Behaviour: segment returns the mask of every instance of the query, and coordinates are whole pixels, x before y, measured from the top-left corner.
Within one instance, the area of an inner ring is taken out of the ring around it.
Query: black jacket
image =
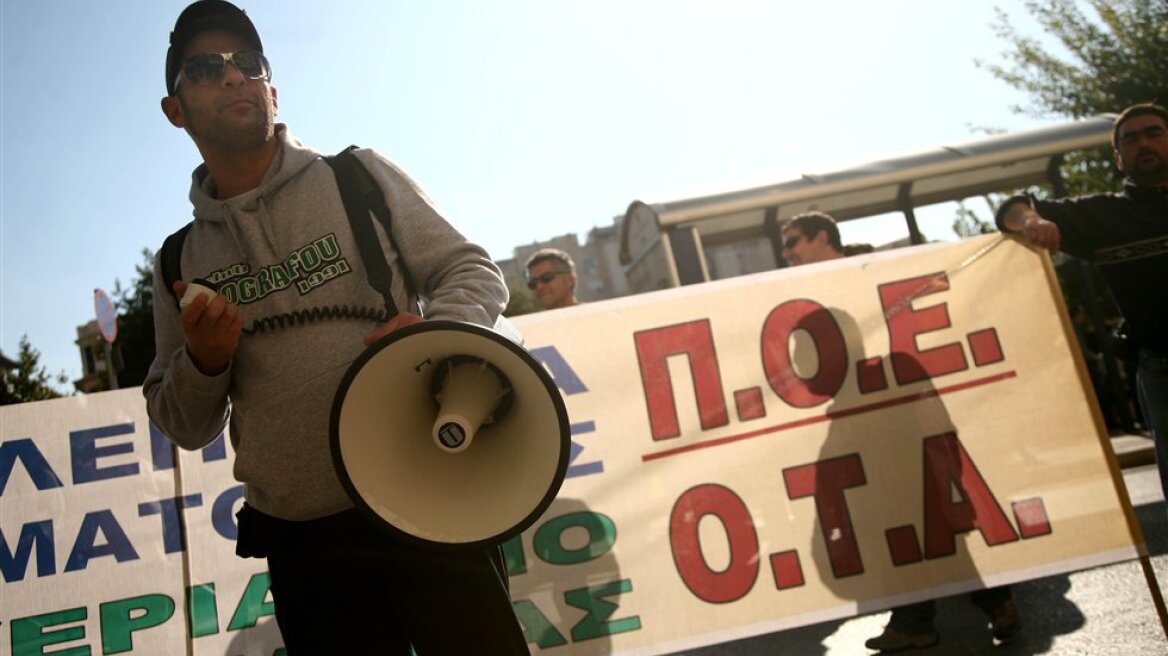
[[[1032,202],[1039,215],[1060,227],[1062,251],[1093,262],[1107,281],[1137,346],[1168,353],[1168,188],[1139,186],[1128,180],[1122,192],[1102,194],[1050,201],[1037,200],[1027,196],[1016,196],[1004,202],[997,212],[996,221],[1000,229],[1004,229],[1002,221],[1006,209],[1016,202]]]

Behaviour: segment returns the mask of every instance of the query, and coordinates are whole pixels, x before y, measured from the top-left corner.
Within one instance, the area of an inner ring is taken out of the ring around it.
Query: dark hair
[[[826,232],[828,236],[828,243],[835,250],[842,253],[843,249],[839,230],[834,219],[824,212],[813,211],[798,214],[790,218],[784,223],[783,228],[792,227],[797,228],[805,236],[810,239],[814,238],[819,232]]]
[[[256,51],[263,52],[262,44],[254,25],[243,10],[224,0],[198,0],[187,7],[179,16],[169,38],[170,44],[166,58],[166,88],[169,95],[173,96],[177,91],[175,82],[183,62],[182,57],[189,42],[201,33],[213,30],[223,30],[238,36]]]
[[[573,261],[566,251],[554,248],[544,248],[535,252],[526,262],[525,269],[529,269],[534,265],[540,262],[549,261],[556,262],[561,266],[563,271],[570,273],[575,274],[575,266]]]
[[[1168,127],[1168,108],[1149,102],[1147,103],[1141,103],[1130,106],[1123,110],[1115,120],[1113,124],[1112,144],[1114,149],[1118,150],[1121,130],[1122,126],[1127,120],[1143,115],[1154,115],[1160,117]]]

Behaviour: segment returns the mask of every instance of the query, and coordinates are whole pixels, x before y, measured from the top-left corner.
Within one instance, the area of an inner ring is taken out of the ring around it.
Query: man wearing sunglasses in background
[[[162,110],[173,125],[186,130],[204,160],[194,173],[190,196],[196,214],[181,252],[184,279],[202,278],[224,293],[197,298],[182,308],[171,299],[156,261],[154,303],[157,356],[143,387],[151,420],[180,447],[197,450],[214,440],[229,420],[236,478],[245,484],[247,502],[239,515],[239,555],[267,557],[278,625],[290,654],[411,654],[418,656],[476,654],[507,656],[530,653],[509,599],[497,549],[434,553],[404,544],[358,514],[334,471],[328,442],[331,402],[343,375],[366,346],[395,329],[424,320],[406,312],[387,318],[383,297],[370,285],[330,165],[276,122],[277,96],[259,36],[245,12],[223,0],[199,0],[182,11],[170,36]],[[369,149],[355,152],[383,190],[392,213],[396,247],[379,237],[394,274],[393,296],[399,308],[418,307],[403,283],[403,267],[410,272],[426,302],[426,318],[467,321],[490,327],[508,299],[501,275],[482,248],[467,241],[439,215],[414,182],[395,165]],[[189,285],[179,280],[173,290],[181,298]]]
[[[574,263],[567,253],[559,249],[545,248],[536,252],[527,260],[528,288],[534,292],[536,300],[543,309],[548,310],[573,306],[580,303],[575,294],[577,282]]]
[[[790,217],[782,227],[783,241],[782,257],[792,266],[796,266],[841,258],[845,256],[838,227],[832,217],[822,212],[809,212]]]

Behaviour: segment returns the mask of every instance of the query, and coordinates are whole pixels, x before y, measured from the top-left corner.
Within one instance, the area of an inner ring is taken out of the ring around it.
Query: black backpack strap
[[[182,280],[181,261],[183,246],[186,237],[194,222],[190,222],[167,237],[164,241],[159,254],[159,262],[165,288],[173,298],[177,306],[180,300],[174,290],[173,286],[176,281]]]
[[[413,284],[391,229],[391,214],[381,189],[370,173],[352,152],[357,146],[351,146],[333,156],[325,157],[326,162],[333,168],[342,200],[362,258],[366,268],[369,283],[383,296],[390,317],[399,312],[391,294],[393,275],[382,251],[370,214],[379,220],[394,250],[398,253],[407,293],[416,296]]]

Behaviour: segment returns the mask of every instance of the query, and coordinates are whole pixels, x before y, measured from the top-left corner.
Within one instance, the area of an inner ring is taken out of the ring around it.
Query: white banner
[[[568,404],[574,443],[568,477],[554,505],[534,527],[506,546],[515,609],[537,654],[659,654],[881,609],[910,601],[1061,573],[1136,557],[1136,528],[1085,377],[1046,257],[998,235],[801,267],[519,317],[527,348],[551,371]],[[230,453],[224,441],[175,461],[166,439],[150,429],[139,389],[0,408],[0,564],[3,575],[0,654],[274,654],[280,649],[263,562],[233,556],[239,485],[231,478]]]

